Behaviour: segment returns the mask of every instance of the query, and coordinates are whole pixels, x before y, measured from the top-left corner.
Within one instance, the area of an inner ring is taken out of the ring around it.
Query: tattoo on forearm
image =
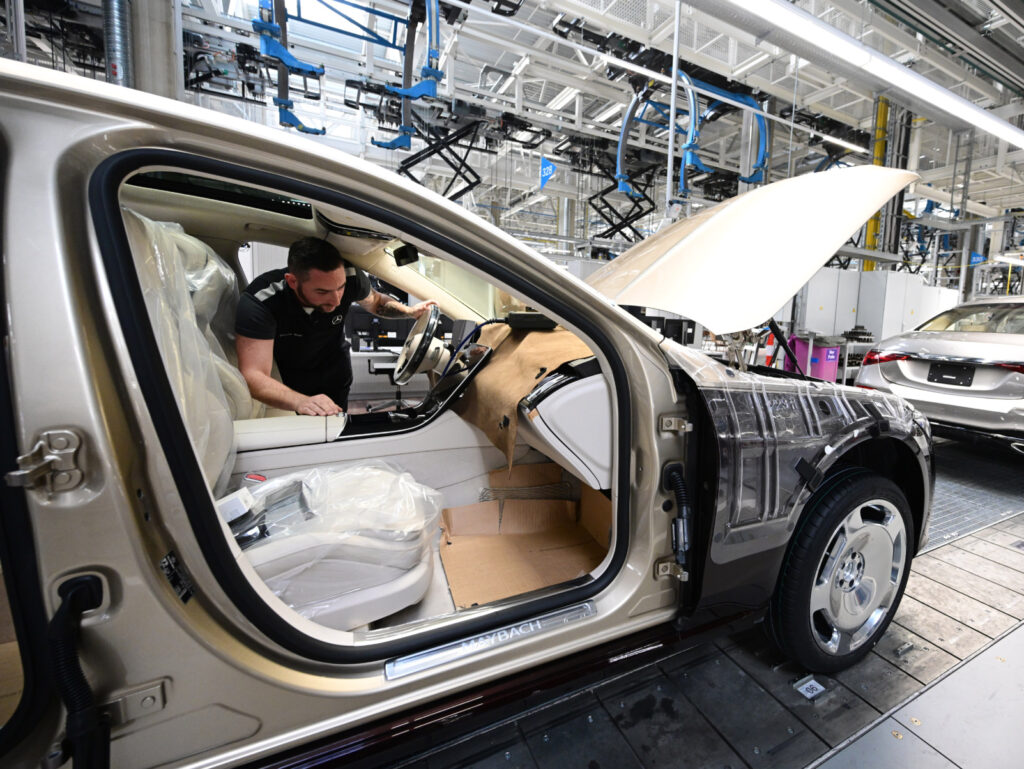
[[[377,315],[384,318],[401,318],[408,317],[408,314],[402,305],[392,299],[384,303],[378,308]]]

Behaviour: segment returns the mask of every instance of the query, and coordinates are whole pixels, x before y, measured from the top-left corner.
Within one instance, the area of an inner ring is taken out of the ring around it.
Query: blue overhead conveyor
[[[325,129],[306,126],[293,112],[294,103],[290,96],[289,76],[293,74],[303,77],[304,82],[309,78],[320,79],[324,74],[325,68],[299,60],[288,50],[287,41],[286,23],[288,15],[283,0],[259,0],[259,17],[251,20],[252,27],[260,36],[260,52],[263,57],[278,63],[278,95],[273,100],[278,109],[279,121],[281,125],[295,128],[301,132],[314,135],[325,135]]]
[[[396,136],[388,141],[371,140],[372,145],[387,149],[411,149],[411,137],[417,133],[410,116],[410,101],[426,98],[436,98],[438,84],[445,75],[439,68],[440,48],[440,0],[425,0],[425,4],[414,2],[407,22],[406,41],[402,51],[404,62],[402,86],[386,85],[386,90],[402,97],[402,119]],[[421,80],[413,83],[413,63],[415,56],[415,42],[417,30],[424,17],[427,23],[428,35],[427,61],[420,71]]]
[[[676,124],[672,129],[675,134],[685,134],[685,141],[681,148],[682,161],[680,167],[678,194],[685,199],[689,193],[686,186],[686,169],[694,168],[703,173],[715,173],[716,169],[707,166],[697,154],[701,126],[715,117],[717,112],[724,107],[735,107],[739,104],[751,107],[755,112],[759,138],[757,159],[750,175],[738,177],[741,182],[755,184],[763,181],[768,159],[768,128],[766,119],[755,99],[748,94],[728,92],[710,84],[691,78],[681,70],[678,75],[686,87],[688,108],[677,112],[677,118],[682,115],[691,116],[685,129]],[[633,123],[641,123],[665,129],[671,118],[669,105],[650,99],[653,89],[649,85],[635,95],[623,120],[616,160],[616,171],[615,178],[618,183],[618,190],[633,198],[638,197],[624,168],[630,129]],[[698,108],[696,87],[717,97],[695,120],[692,116],[698,115]],[[660,119],[656,120],[647,117],[648,111],[654,111]]]
[[[407,82],[408,78],[403,79],[403,87],[387,86],[388,91],[409,99],[436,98],[438,83],[444,78],[444,73],[439,69],[440,49],[440,0],[426,0],[426,17],[428,32],[428,44],[427,61],[420,71],[421,80],[414,84]],[[411,23],[407,37],[407,43],[404,53],[407,61],[413,57],[414,53],[411,45],[415,30]],[[406,73],[411,72],[411,67],[407,67]]]

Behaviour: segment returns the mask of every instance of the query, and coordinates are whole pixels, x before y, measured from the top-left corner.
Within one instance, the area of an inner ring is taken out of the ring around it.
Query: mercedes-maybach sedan
[[[72,754],[82,766],[165,767],[256,766],[290,755],[303,766],[325,751],[336,757],[443,724],[449,735],[461,718],[600,666],[613,672],[670,643],[685,643],[765,618],[784,651],[811,671],[835,671],[865,656],[892,620],[927,523],[932,487],[928,423],[900,397],[767,371],[737,371],[663,337],[619,308],[619,302],[671,309],[724,334],[749,328],[769,317],[912,173],[869,166],[813,174],[768,185],[660,231],[583,283],[473,213],[397,175],[309,140],[149,95],[4,61],[0,66],[3,267],[0,374],[3,575],[11,600],[24,683],[20,704],[0,733],[3,766],[56,766]],[[329,240],[355,268],[438,307],[420,318],[392,362],[396,384],[419,378],[426,394],[391,408],[331,417],[275,413],[254,401],[236,365],[232,326],[248,253],[311,237]]]

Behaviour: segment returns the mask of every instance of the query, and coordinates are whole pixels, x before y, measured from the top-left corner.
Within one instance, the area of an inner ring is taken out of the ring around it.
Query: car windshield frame
[[[915,330],[928,332],[1024,334],[1024,303],[1009,302],[1003,303],[991,302],[957,306],[945,311],[927,321]],[[988,313],[988,318],[976,317],[982,316]]]

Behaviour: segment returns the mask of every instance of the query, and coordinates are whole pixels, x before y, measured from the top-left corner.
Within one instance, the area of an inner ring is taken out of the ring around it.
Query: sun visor
[[[616,303],[654,308],[685,316],[720,334],[744,330],[765,322],[821,268],[859,227],[901,189],[919,177],[913,172],[877,166],[858,166],[802,175],[757,188],[670,226],[633,247],[590,276],[586,282]]]

